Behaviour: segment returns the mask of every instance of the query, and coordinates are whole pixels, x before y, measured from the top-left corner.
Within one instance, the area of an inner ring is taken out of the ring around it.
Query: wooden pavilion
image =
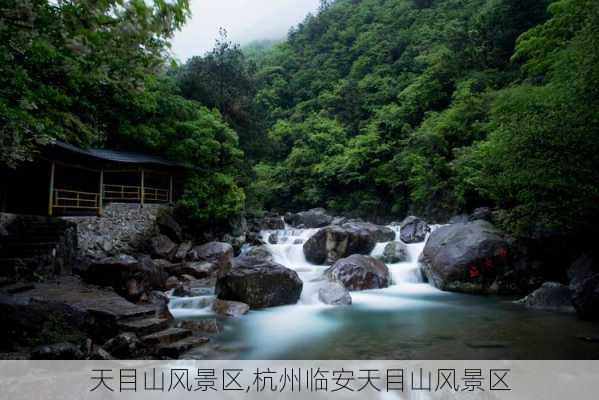
[[[182,192],[182,182],[189,167],[181,163],[146,154],[102,149],[84,149],[58,141],[44,147],[37,161],[14,170],[0,170],[0,211],[5,212],[40,215],[83,215],[94,213],[101,215],[104,206],[110,202],[139,203],[142,207],[148,203],[173,203]]]

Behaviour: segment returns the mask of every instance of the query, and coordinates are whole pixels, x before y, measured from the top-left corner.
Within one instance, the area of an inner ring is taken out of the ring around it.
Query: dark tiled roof
[[[60,141],[56,141],[52,144],[61,149],[76,153],[82,155],[105,161],[128,164],[158,165],[170,167],[187,168],[188,166],[182,163],[165,159],[157,156],[154,156],[141,153],[92,148],[88,149],[83,149]]]

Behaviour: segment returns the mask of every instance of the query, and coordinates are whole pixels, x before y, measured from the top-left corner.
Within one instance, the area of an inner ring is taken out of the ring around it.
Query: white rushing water
[[[323,304],[318,297],[318,290],[327,283],[322,274],[330,266],[309,264],[304,255],[303,244],[319,229],[298,229],[286,226],[281,230],[264,230],[261,234],[262,239],[273,256],[275,262],[296,271],[303,282],[302,294],[297,304],[251,312],[242,318],[242,322],[244,339],[249,347],[260,350],[253,357],[269,357],[293,345],[299,346],[331,333],[340,326],[339,318],[331,318],[330,311],[342,313],[358,309],[377,311],[391,311],[409,308],[414,309],[436,305],[436,301],[430,300],[430,296],[442,296],[443,293],[424,282],[418,260],[426,242],[407,245],[408,261],[387,265],[391,273],[392,283],[388,288],[363,291],[351,293],[353,305],[336,307]],[[199,296],[186,298],[172,297],[169,307],[176,318],[191,318],[208,316],[212,314],[211,306],[214,296]],[[387,243],[378,243],[370,254],[374,257],[381,257]],[[277,236],[277,244],[271,244],[268,240],[273,233]],[[396,233],[396,240],[399,240],[399,226],[390,226]]]

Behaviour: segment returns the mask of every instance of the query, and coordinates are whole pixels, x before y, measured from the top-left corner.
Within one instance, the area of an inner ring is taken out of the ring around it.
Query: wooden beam
[[[53,215],[53,200],[54,190],[55,168],[55,162],[51,160],[50,169],[50,173],[49,194],[48,213],[49,217]]]
[[[104,169],[101,169],[100,172],[99,194],[98,211],[98,216],[101,216],[103,211],[103,205],[104,185]]]
[[[169,204],[172,204],[173,202],[173,177],[171,174],[169,177]]]
[[[145,173],[143,167],[141,170],[141,191],[140,195],[141,203],[141,207],[145,206],[144,205],[144,201],[145,185]]]

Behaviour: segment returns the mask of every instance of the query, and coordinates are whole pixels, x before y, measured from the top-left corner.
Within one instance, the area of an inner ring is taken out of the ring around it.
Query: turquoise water
[[[285,243],[269,246],[276,261],[296,270],[304,282],[302,297],[297,305],[254,311],[238,319],[222,319],[223,332],[213,337],[210,346],[198,349],[191,354],[199,358],[266,359],[572,359],[599,359],[599,343],[582,339],[586,337],[599,338],[599,324],[580,320],[574,314],[529,310],[513,302],[513,298],[490,297],[441,292],[422,281],[417,258],[425,244],[410,245],[408,249],[411,257],[409,262],[388,265],[395,283],[390,288],[360,292],[352,292],[353,304],[349,306],[333,307],[320,303],[316,296],[324,266],[312,266],[305,261],[300,244],[291,244],[298,238],[304,240],[315,232],[307,230],[287,230],[280,233]],[[203,301],[203,309],[174,310],[179,318],[214,318]],[[378,244],[372,254],[381,253],[385,244]]]

